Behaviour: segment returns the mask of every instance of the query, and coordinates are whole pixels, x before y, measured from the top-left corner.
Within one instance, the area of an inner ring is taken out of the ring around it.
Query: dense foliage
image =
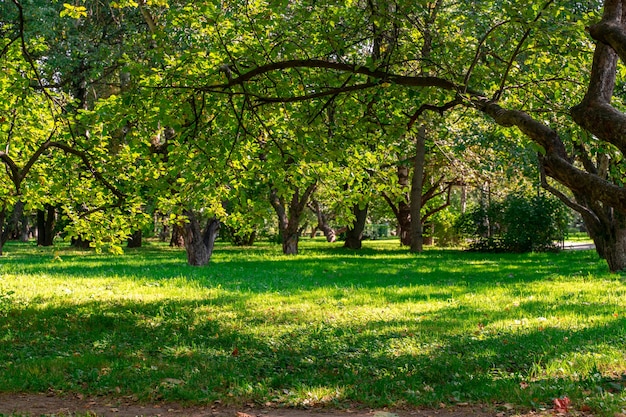
[[[4,243],[21,212],[46,211],[67,218],[66,232],[97,247],[108,246],[119,251],[119,243],[157,217],[168,219],[167,227],[180,227],[186,239],[190,263],[207,264],[220,223],[249,235],[255,227],[245,223],[265,221],[271,209],[286,253],[296,254],[309,203],[317,202],[330,213],[317,219],[329,218],[346,227],[351,247],[359,247],[368,208],[374,199],[384,198],[394,213],[403,243],[418,253],[422,247],[425,226],[436,213],[449,207],[453,187],[481,187],[486,182],[485,159],[518,172],[530,172],[528,154],[537,153],[542,185],[582,216],[599,252],[612,270],[626,269],[626,199],[623,184],[621,69],[623,0],[523,3],[507,0],[477,2],[361,0],[192,2],[159,0],[74,2],[15,0],[0,2],[1,118],[2,171],[0,221]],[[331,235],[327,224],[318,225]]]
[[[476,205],[457,220],[457,228],[472,239],[471,249],[482,251],[500,251],[517,252],[548,251],[558,249],[560,243],[564,238],[567,231],[568,215],[564,208],[559,201],[543,194],[530,196],[517,193],[507,195],[502,201],[492,201],[488,204]]]

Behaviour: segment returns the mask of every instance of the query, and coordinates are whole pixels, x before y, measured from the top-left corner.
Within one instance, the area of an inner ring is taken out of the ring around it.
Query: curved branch
[[[599,223],[600,221],[596,214],[591,210],[577,203],[571,199],[563,193],[554,187],[549,184],[547,178],[545,168],[541,162],[540,169],[541,183],[542,187],[558,198],[567,206],[577,212],[583,214],[587,215],[595,221]]]
[[[104,177],[91,163],[86,153],[78,150],[66,144],[59,142],[51,142],[47,142],[47,147],[52,147],[60,149],[66,153],[78,157],[93,176],[106,188],[121,201],[125,199],[128,196],[122,192],[107,180]]]
[[[414,124],[424,112],[428,110],[436,112],[442,115],[446,111],[459,105],[463,103],[463,100],[459,97],[458,97],[441,106],[430,105],[428,104],[423,104],[411,117],[407,125],[407,129],[410,130]]]
[[[544,148],[546,154],[543,158],[546,174],[550,176],[573,191],[586,195],[593,199],[622,210],[626,209],[626,189],[610,182],[598,176],[584,171],[576,167],[569,158],[564,145],[556,132],[542,123],[534,119],[524,112],[504,109],[496,103],[485,100],[474,102],[480,110],[486,114],[491,116],[497,124],[506,127],[516,126],[534,142]]]
[[[399,85],[417,87],[437,87],[445,90],[454,91],[459,91],[458,85],[452,82],[442,78],[429,76],[406,76],[394,74],[380,69],[371,69],[362,65],[352,64],[315,59],[297,59],[278,62],[269,63],[255,68],[229,81],[228,83],[197,88],[200,90],[209,90],[229,88],[234,86],[243,84],[259,76],[280,70],[309,68],[310,69],[326,69],[364,75]]]
[[[4,151],[0,151],[0,159],[7,167],[9,172],[8,172],[12,181],[19,191],[19,186],[16,185],[16,181],[19,185],[20,169],[10,156]]]

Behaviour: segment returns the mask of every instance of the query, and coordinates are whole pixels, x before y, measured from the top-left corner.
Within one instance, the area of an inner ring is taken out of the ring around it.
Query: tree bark
[[[411,224],[410,233],[411,241],[410,252],[415,253],[423,252],[423,227],[421,215],[423,186],[424,182],[424,169],[426,149],[426,128],[423,124],[418,131],[416,139],[416,153],[414,169],[411,187]]]
[[[592,213],[588,212],[581,212],[582,217],[586,228],[595,245],[598,255],[607,262],[610,271],[614,272],[626,269],[626,215],[611,208],[606,208],[591,204],[586,204],[593,206],[594,210]],[[579,201],[584,199],[584,197],[579,197]],[[589,203],[582,200],[583,204]]]
[[[140,230],[136,230],[138,231],[134,231],[128,239],[127,243],[127,247],[130,248],[138,248],[142,247],[142,231]]]
[[[8,237],[5,232],[6,225],[5,225],[7,209],[7,205],[4,201],[0,210],[0,256],[4,255],[3,254],[3,249],[4,245],[8,239]]]
[[[203,266],[208,264],[212,255],[214,245],[220,226],[220,222],[215,217],[210,219],[202,230],[199,220],[194,212],[190,210],[184,210],[184,214],[188,220],[183,227],[183,231],[188,264],[194,266]]]
[[[300,191],[297,186],[292,195],[291,201],[287,204],[286,200],[278,194],[278,189],[272,188],[270,192],[270,202],[276,213],[278,218],[279,229],[282,237],[282,249],[284,254],[289,255],[296,255],[298,252],[298,247],[299,237],[302,230],[299,225],[301,217],[306,207],[311,196],[317,187],[317,183],[311,183],[300,195]]]
[[[52,246],[54,238],[54,229],[56,221],[56,209],[54,206],[47,204],[43,210],[37,210],[37,246]]]
[[[183,247],[185,246],[184,235],[183,227],[177,224],[173,224],[172,227],[172,232],[169,246],[172,247]]]
[[[4,202],[0,211],[0,257],[3,253],[2,251],[4,245],[10,238],[16,229],[18,223],[23,213],[24,203],[19,202],[15,205],[9,219],[6,219],[9,215],[8,205]]]
[[[346,239],[344,245],[345,248],[352,249],[356,250],[361,249],[362,245],[363,234],[366,223],[368,210],[368,205],[366,204],[362,209],[357,203],[353,208],[353,212],[355,216],[355,220],[352,225],[348,226],[346,233]]]
[[[318,222],[317,226],[313,230],[311,237],[315,237],[315,231],[318,229],[322,231],[327,241],[332,243],[336,241],[336,231],[329,225],[327,216],[322,209],[318,201],[314,199],[309,205],[309,207],[316,215]]]

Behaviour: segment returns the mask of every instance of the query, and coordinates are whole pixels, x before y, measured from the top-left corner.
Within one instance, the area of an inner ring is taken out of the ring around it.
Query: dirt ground
[[[225,407],[218,404],[210,406],[185,407],[175,404],[167,403],[146,405],[120,399],[86,398],[78,396],[60,396],[41,394],[0,394],[0,415],[8,416],[12,414],[22,417],[27,416],[38,417],[42,416],[69,417],[73,416],[124,417],[281,417],[503,417],[512,414],[503,412],[488,411],[479,407],[460,407],[423,410],[419,409],[382,410],[358,409],[352,410],[310,409],[261,408],[257,406],[234,408]],[[527,414],[528,417],[537,414]]]

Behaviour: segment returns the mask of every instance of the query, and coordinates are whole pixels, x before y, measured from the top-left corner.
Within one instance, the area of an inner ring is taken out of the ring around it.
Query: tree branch
[[[417,76],[404,76],[391,73],[378,69],[373,69],[360,65],[329,61],[317,59],[298,59],[271,63],[259,66],[231,80],[227,83],[210,86],[200,87],[198,89],[208,91],[218,89],[223,89],[243,84],[259,76],[280,70],[309,68],[310,69],[326,69],[364,75],[399,85],[417,87],[437,87],[446,90],[455,91],[459,90],[458,86],[453,82],[437,77],[425,76],[421,77]]]

